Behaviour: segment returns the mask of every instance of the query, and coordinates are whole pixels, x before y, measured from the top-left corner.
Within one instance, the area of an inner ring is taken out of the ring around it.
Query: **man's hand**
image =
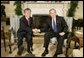
[[[41,32],[39,31],[41,30],[36,28],[32,30],[35,34],[36,33]]]
[[[61,36],[63,36],[65,33],[66,32],[62,32],[58,34]]]

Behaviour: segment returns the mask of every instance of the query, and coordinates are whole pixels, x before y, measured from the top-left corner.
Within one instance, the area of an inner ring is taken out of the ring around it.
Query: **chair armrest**
[[[67,35],[67,39],[66,44],[67,42],[67,49],[69,46],[71,41],[72,33],[73,32],[68,32]]]
[[[13,27],[9,27],[8,31],[13,31]]]
[[[72,32],[67,32],[67,36],[66,45],[66,55],[65,53],[66,57],[68,57],[68,53],[67,55],[68,52],[68,48],[70,47],[71,38],[72,36]]]
[[[67,37],[67,41],[66,42],[68,47],[70,47],[70,43],[72,39],[73,41],[75,37],[74,38],[74,33],[72,32],[68,32]]]

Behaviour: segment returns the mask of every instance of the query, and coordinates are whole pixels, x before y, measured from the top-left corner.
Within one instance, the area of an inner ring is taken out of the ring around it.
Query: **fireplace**
[[[41,30],[43,32],[47,31],[46,30],[46,21],[48,17],[48,15],[46,14],[35,14],[31,17],[33,17],[33,28],[37,28]]]

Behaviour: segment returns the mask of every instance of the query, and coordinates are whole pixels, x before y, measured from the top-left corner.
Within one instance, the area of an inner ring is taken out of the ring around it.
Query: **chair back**
[[[71,32],[72,32],[72,30],[73,18],[71,17],[64,17],[65,20],[68,26],[68,31]]]

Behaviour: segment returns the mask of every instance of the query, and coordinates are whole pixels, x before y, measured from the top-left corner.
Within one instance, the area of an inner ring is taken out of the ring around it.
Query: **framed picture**
[[[9,1],[1,1],[1,4],[9,4]]]

